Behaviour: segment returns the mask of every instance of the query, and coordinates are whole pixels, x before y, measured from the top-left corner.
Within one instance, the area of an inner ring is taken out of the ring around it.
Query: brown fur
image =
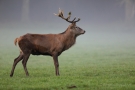
[[[58,70],[59,65],[58,60],[58,56],[64,51],[68,49],[73,45],[75,44],[76,38],[77,36],[85,33],[85,31],[78,27],[77,27],[75,23],[74,23],[70,25],[65,32],[58,34],[26,34],[15,39],[14,44],[17,45],[17,42],[20,49],[20,54],[14,61],[10,76],[13,76],[14,70],[16,66],[17,63],[21,60],[22,60],[22,64],[23,64],[26,75],[29,75],[27,69],[26,65],[29,57],[31,55],[29,54],[36,55],[48,55],[53,57],[54,61],[55,68],[56,74],[57,75],[59,75],[59,68]]]

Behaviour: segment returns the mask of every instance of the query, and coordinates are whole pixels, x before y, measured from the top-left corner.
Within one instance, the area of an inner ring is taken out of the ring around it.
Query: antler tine
[[[75,23],[81,20],[80,19],[79,17],[78,20],[75,21],[76,17],[71,21],[71,23]]]
[[[71,12],[68,13],[68,17],[66,18],[64,18],[63,9],[62,11],[59,7],[59,13],[57,14],[54,13],[54,15],[55,15],[62,18],[63,19],[70,23],[75,23],[81,20],[80,19],[79,17],[78,20],[75,21],[76,17],[71,21],[69,20],[71,16]]]
[[[59,7],[59,11],[58,14],[53,13],[55,14],[54,15],[58,16],[59,17],[63,16],[63,13],[61,9]]]
[[[74,21],[75,23],[81,20],[80,19],[79,17],[78,20]]]
[[[76,17],[71,21],[74,22],[76,18]]]
[[[70,20],[71,14],[71,12],[69,12],[68,15],[67,20]]]
[[[59,8],[59,17],[63,16],[64,18],[63,12],[64,11]]]

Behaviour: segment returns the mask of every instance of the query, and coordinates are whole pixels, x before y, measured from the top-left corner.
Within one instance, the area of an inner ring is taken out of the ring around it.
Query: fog
[[[77,46],[83,47],[102,46],[117,46],[121,47],[121,45],[126,46],[134,46],[135,44],[135,16],[134,12],[131,18],[127,18],[126,16],[125,5],[120,2],[124,0],[25,0],[0,0],[0,48],[10,46],[14,46],[13,42],[15,38],[27,33],[60,33],[66,30],[66,28],[71,24],[58,17],[53,14],[54,13],[58,13],[58,9],[60,8],[64,10],[64,14],[67,18],[68,14],[69,13],[67,12],[72,11],[71,20],[75,17],[78,17],[82,19],[76,24],[87,32],[83,35],[78,37],[77,40]],[[131,12],[132,14],[132,9]]]
[[[29,7],[27,8],[29,8],[28,13],[29,11],[29,18],[30,22],[35,22],[54,23],[61,23],[64,21],[60,19],[55,17],[53,14],[53,13],[58,11],[58,8],[60,8],[64,10],[65,16],[70,10],[72,13],[72,17],[79,17],[82,19],[80,23],[90,24],[97,23],[105,23],[120,22],[118,21],[123,22],[124,20],[124,5],[120,5],[120,1],[116,0],[78,0],[40,0],[27,0],[25,1],[29,1],[28,3]],[[25,0],[12,0],[13,1],[5,0],[0,0],[0,21],[3,22],[16,22],[16,21],[20,22],[22,17],[22,13],[23,3]]]

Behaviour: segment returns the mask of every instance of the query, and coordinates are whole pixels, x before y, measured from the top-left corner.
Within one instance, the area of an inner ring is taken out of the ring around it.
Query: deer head
[[[68,30],[70,30],[70,32],[74,33],[76,37],[77,36],[85,33],[85,31],[79,27],[77,25],[76,27],[76,22],[80,21],[80,19],[79,17],[76,21],[76,17],[72,20],[70,20],[71,14],[71,12],[68,13],[68,17],[66,19],[64,16],[63,9],[62,11],[59,7],[59,11],[58,14],[53,13],[55,14],[53,15],[55,15],[62,18],[63,19],[72,24],[70,26],[69,24]]]

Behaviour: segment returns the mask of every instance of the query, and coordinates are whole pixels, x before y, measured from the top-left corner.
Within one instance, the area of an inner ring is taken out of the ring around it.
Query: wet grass
[[[66,90],[70,89],[77,90],[134,90],[135,88],[135,53],[133,49],[135,47],[131,45],[132,46],[105,46],[107,47],[101,46],[90,46],[92,47],[80,46],[76,45],[76,46],[69,50],[65,52],[59,57],[60,71],[61,76],[55,76],[54,69],[53,61],[51,57],[39,56],[31,56],[29,60],[27,65],[30,76],[26,78],[21,62],[18,64],[15,70],[14,76],[12,78],[9,76],[13,61],[14,57],[15,59],[19,53],[17,48],[15,47],[4,47],[0,49],[1,50],[0,55],[0,90]]]

